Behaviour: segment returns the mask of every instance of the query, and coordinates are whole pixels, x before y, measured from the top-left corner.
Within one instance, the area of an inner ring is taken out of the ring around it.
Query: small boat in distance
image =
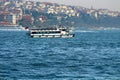
[[[51,27],[49,28],[45,28],[33,29],[29,29],[29,34],[31,37],[38,38],[69,38],[74,37],[75,34],[72,33],[70,28],[60,27],[54,27],[56,28]]]
[[[0,31],[28,31],[28,28],[26,27],[24,27],[20,25],[0,25]]]

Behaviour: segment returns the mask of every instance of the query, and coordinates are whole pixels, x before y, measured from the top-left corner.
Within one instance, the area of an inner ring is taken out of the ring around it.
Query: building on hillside
[[[5,15],[4,14],[0,14],[0,22],[5,20]]]
[[[19,9],[14,9],[10,10],[10,12],[16,15],[16,19],[19,20],[21,20],[23,15],[22,9],[18,8]]]
[[[29,27],[34,23],[34,19],[31,15],[27,14],[25,15],[23,15],[21,23],[23,23],[20,25]]]
[[[2,21],[6,21],[6,15],[11,14],[7,11],[1,11],[0,14],[0,23]]]
[[[25,16],[24,14],[22,20],[26,22],[28,22],[32,24],[34,22],[34,18],[30,15],[26,14]]]
[[[16,25],[17,23],[16,15],[11,13],[11,14],[6,15],[6,21],[12,23],[10,24]]]

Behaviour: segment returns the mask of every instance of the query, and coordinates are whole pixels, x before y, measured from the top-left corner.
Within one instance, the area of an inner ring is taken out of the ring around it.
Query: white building
[[[12,24],[16,25],[17,21],[16,15],[14,14],[10,14],[6,15],[6,21]]]

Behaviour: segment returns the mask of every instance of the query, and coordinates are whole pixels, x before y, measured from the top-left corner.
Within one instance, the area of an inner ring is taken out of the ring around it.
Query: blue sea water
[[[1,31],[0,34],[0,80],[120,80],[120,31],[115,30],[111,31],[106,31],[80,32],[75,32],[75,37],[73,38],[32,38],[27,35],[26,32],[22,32],[18,31],[19,32],[13,31]]]

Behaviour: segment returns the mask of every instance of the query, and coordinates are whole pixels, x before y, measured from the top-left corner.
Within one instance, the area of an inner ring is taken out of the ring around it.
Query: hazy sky
[[[116,11],[120,11],[120,0],[36,0],[36,1],[47,2],[51,2],[63,4],[72,5],[83,6],[84,7],[91,8],[92,5],[93,7],[94,8],[98,8],[96,9],[101,8],[105,8]],[[34,0],[34,1],[35,1],[35,0]]]

